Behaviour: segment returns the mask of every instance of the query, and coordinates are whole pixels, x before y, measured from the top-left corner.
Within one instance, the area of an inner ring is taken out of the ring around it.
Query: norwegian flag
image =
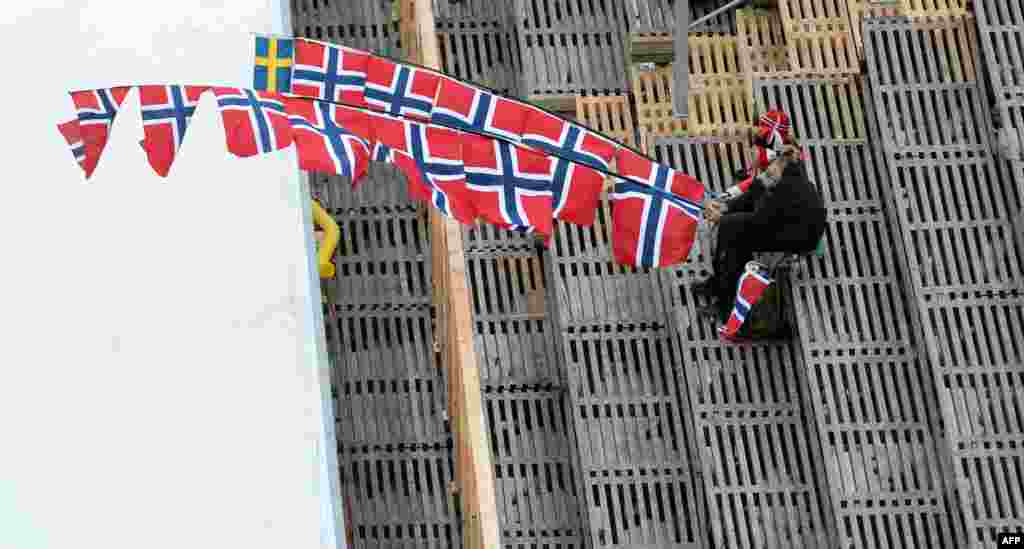
[[[554,167],[552,159],[542,154],[505,142],[476,135],[465,134],[463,150],[468,187],[474,196],[473,202],[479,215],[487,222],[504,227],[526,228],[531,227],[541,234],[548,235],[552,233],[553,205],[553,194],[552,183]]]
[[[476,216],[472,199],[466,184],[466,172],[463,160],[462,134],[458,131],[431,125],[409,122],[405,124],[408,152],[393,148],[391,152],[392,160],[409,178],[409,193],[413,198],[429,202],[444,214],[466,224],[472,223]],[[413,161],[418,177],[411,176],[412,168],[405,156]]]
[[[198,105],[200,97],[210,87],[173,85],[159,86],[140,86],[139,91],[141,109],[145,138],[139,143],[146,152],[150,164],[156,173],[163,177],[167,176],[177,153],[183,142],[188,125]]]
[[[357,107],[367,107],[364,91],[367,79],[367,71],[370,55],[366,52],[345,47],[326,44],[304,39],[297,39],[295,43],[295,53],[292,77],[292,94],[341,103]]]
[[[526,104],[495,95],[468,84],[462,83],[451,78],[441,77],[432,113],[432,123],[467,131],[483,133],[515,141],[521,141],[529,112],[536,109]]]
[[[91,176],[97,166],[109,138],[113,123],[119,108],[130,91],[130,87],[117,87],[113,88],[71,92],[70,95],[77,113],[79,133],[84,149],[84,156],[81,164],[87,179]]]
[[[76,118],[58,125],[58,130],[64,138],[70,149],[76,161],[84,171],[85,150],[78,119]]]
[[[758,269],[753,269],[747,269],[740,278],[734,309],[726,323],[719,328],[719,333],[722,338],[729,340],[734,340],[748,317],[752,308],[761,298],[768,287],[774,282]]]
[[[273,92],[234,88],[214,87],[213,91],[216,97],[224,126],[228,150],[233,154],[240,157],[248,157],[263,153],[268,153],[285,148],[292,144],[292,134],[283,96]]]
[[[368,63],[365,91],[365,99],[369,107],[397,116],[404,116],[429,122],[441,77],[435,73],[423,69],[401,65],[379,57],[371,56]]]
[[[383,143],[377,142],[374,145],[371,151],[370,156],[371,161],[392,163],[393,150]]]
[[[523,136],[523,144],[541,149],[563,159],[578,163],[600,170],[608,170],[619,146],[613,142],[579,126],[536,108],[530,108],[526,121],[526,129]]]
[[[614,236],[613,241],[614,254],[617,262],[647,268],[662,267],[684,262],[689,255],[701,217],[704,187],[694,178],[653,162],[623,149],[618,156],[618,165],[621,175],[630,178],[616,184],[615,191],[611,197]]]
[[[558,219],[582,226],[589,226],[594,223],[597,210],[599,206],[604,182],[604,175],[590,167],[556,158],[553,179],[554,216]]]
[[[384,144],[390,149],[397,150],[408,153],[412,150],[408,139],[410,130],[409,125],[415,123],[410,121],[384,114],[380,114],[369,112],[367,114],[372,135],[371,142]]]
[[[290,97],[285,100],[299,159],[299,165],[301,170],[351,177],[353,188],[367,174],[370,155],[369,144],[359,135],[367,135],[369,131],[369,119],[364,112],[326,102],[297,97]]]

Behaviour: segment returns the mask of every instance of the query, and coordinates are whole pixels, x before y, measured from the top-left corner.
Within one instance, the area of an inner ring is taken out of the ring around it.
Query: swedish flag
[[[257,36],[255,47],[254,90],[288,93],[291,91],[291,79],[294,47],[292,39],[276,38]]]

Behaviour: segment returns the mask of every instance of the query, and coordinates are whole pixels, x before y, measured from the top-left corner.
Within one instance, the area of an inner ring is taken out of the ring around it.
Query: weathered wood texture
[[[636,130],[631,112],[629,98],[624,95],[576,97],[576,120],[581,124],[598,131],[619,142],[632,147],[636,147]]]
[[[312,186],[342,228],[342,240],[336,260],[338,270],[335,279],[324,281],[326,332],[332,363],[332,379],[343,499],[349,527],[348,540],[352,547],[377,547],[399,538],[410,547],[447,547],[460,545],[461,529],[447,486],[453,479],[447,422],[447,381],[433,363],[433,314],[429,297],[430,275],[430,246],[423,234],[424,223],[404,194],[405,182],[390,166],[373,165],[358,194],[365,206],[355,202],[348,178],[316,177]]]
[[[1024,356],[1019,345],[1024,335],[1024,279],[1021,272],[1021,243],[1014,233],[1013,217],[1022,204],[1018,186],[1000,170],[994,156],[990,118],[971,43],[971,21],[963,17],[912,23],[891,19],[869,20],[865,27],[865,52],[894,194],[898,201],[898,221],[908,249],[907,261],[912,289],[948,437],[969,547],[991,546],[997,532],[1024,529],[1024,422]]]
[[[291,11],[295,35],[372,51],[380,54],[400,57],[398,23],[392,10],[392,2],[383,0],[291,0]]]
[[[698,498],[692,469],[691,435],[682,416],[686,396],[679,393],[681,385],[677,378],[681,364],[670,333],[663,324],[625,326],[609,324],[582,328],[569,328],[562,333],[569,380],[568,393],[578,440],[578,449],[593,546],[611,548],[656,547],[660,548],[699,547],[702,535]]]
[[[514,0],[517,33],[519,37],[523,67],[523,96],[570,94],[619,94],[627,90],[626,56],[627,16],[624,3],[617,0]]]
[[[1024,94],[1024,6],[1017,2],[1002,0],[976,0],[974,3],[981,46],[991,83],[998,100],[1002,101]]]
[[[504,388],[485,392],[485,405],[495,466],[495,479],[503,544],[507,547],[561,547],[572,549],[583,548],[581,523],[584,498],[580,492],[574,463],[576,453],[571,431],[571,420],[565,408],[565,399],[562,390],[508,390]]]
[[[602,197],[601,206],[597,213],[596,221],[590,228],[564,223],[558,223],[552,251],[554,292],[559,323],[562,328],[607,323],[649,323],[663,320],[664,311],[660,298],[660,279],[656,271],[645,269],[638,270],[614,263],[612,252],[611,209],[606,197]]]
[[[687,263],[660,271],[663,279],[664,297],[674,338],[678,342],[700,454],[711,547],[829,547],[834,536],[834,526],[826,506],[827,497],[821,448],[814,424],[804,364],[793,343],[768,343],[739,347],[721,343],[710,322],[697,316],[698,301],[690,291],[693,284],[711,273],[706,247],[702,247]],[[731,173],[747,154],[745,139],[697,138],[660,138],[654,143],[657,159],[701,179],[712,190],[720,192],[733,183]]]
[[[850,21],[850,11],[846,0],[818,0],[811,2],[800,0],[778,0],[779,11],[788,46],[790,63],[795,72],[804,75],[826,75],[855,74],[860,72],[860,65]]]
[[[886,540],[886,547],[958,547],[941,455],[945,447],[931,371],[913,344],[911,311],[903,291],[900,260],[905,250],[890,223],[896,216],[882,189],[888,179],[871,143],[867,126],[873,114],[860,77],[809,80],[759,81],[754,91],[764,103],[782,108],[793,118],[795,134],[809,154],[808,175],[822,193],[830,211],[824,258],[811,258],[790,276],[801,347],[808,370],[810,392],[814,403],[834,512],[842,547],[870,547],[870,539]]]

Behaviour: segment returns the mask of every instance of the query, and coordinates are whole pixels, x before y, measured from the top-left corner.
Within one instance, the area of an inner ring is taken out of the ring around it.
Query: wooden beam
[[[472,320],[461,227],[454,220],[444,217],[431,207],[430,218],[434,288],[434,302],[437,307],[439,332],[438,341],[441,345],[442,366],[448,369],[449,387],[449,417],[455,443],[455,482],[463,520],[463,546],[467,549],[489,549],[499,547],[500,541],[493,465],[487,428],[484,417],[478,363],[473,343]],[[440,51],[436,33],[431,0],[402,0],[400,31],[407,58],[411,61],[440,71]]]
[[[576,111],[576,94],[535,94],[528,97],[528,102],[560,115],[571,117],[575,115]]]

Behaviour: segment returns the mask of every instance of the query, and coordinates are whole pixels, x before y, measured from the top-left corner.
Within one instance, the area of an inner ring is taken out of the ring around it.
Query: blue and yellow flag
[[[257,36],[255,46],[254,89],[258,91],[269,91],[283,93],[291,93],[291,80],[294,48],[292,39]]]

